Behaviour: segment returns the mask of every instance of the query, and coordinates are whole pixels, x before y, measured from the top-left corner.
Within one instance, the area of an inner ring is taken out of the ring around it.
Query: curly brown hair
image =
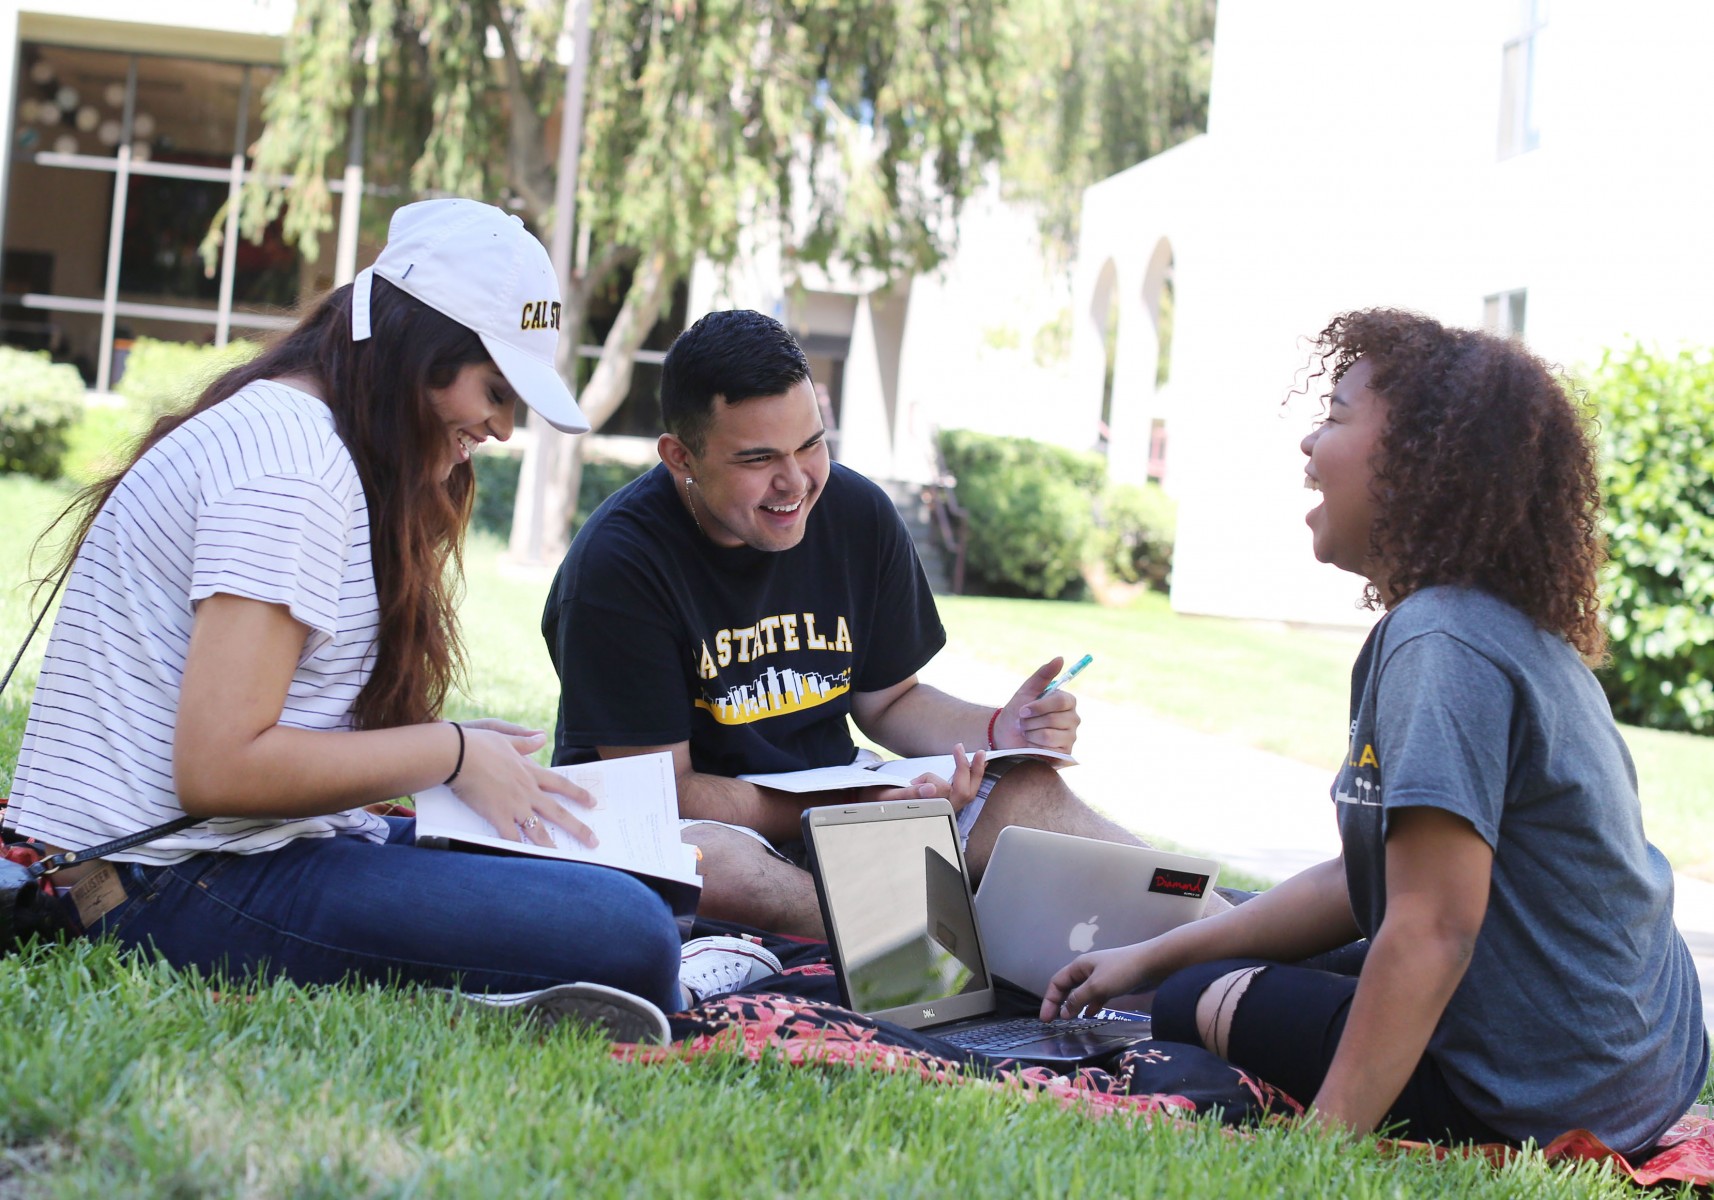
[[[1314,340],[1319,369],[1336,383],[1360,359],[1371,365],[1370,387],[1387,401],[1387,416],[1373,468],[1378,513],[1369,550],[1389,562],[1391,604],[1427,586],[1460,585],[1480,588],[1515,606],[1539,626],[1562,635],[1592,664],[1604,659],[1608,639],[1599,615],[1598,573],[1605,558],[1597,461],[1590,416],[1578,396],[1548,365],[1517,341],[1473,330],[1449,328],[1421,314],[1395,309],[1369,309],[1337,315]],[[1383,599],[1371,582],[1364,596],[1369,607],[1380,607]]]

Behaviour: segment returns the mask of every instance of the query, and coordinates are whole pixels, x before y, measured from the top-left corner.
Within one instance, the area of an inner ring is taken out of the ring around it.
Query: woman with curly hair
[[[1134,946],[1082,955],[1053,979],[1043,1017],[1158,985],[1153,1017],[1158,1038],[1203,1045],[1308,1102],[1311,1119],[1354,1132],[1386,1129],[1417,1140],[1518,1143],[1584,1127],[1627,1156],[1648,1149],[1692,1104],[1709,1069],[1709,1048],[1693,959],[1673,923],[1672,869],[1643,833],[1633,765],[1590,666],[1606,652],[1597,606],[1597,572],[1603,560],[1596,465],[1587,420],[1549,369],[1517,343],[1393,309],[1341,314],[1318,336],[1317,351],[1332,384],[1324,419],[1304,438],[1306,485],[1322,497],[1307,518],[1317,559],[1365,577],[1368,604],[1385,609],[1353,667],[1349,750],[1332,789],[1343,852],[1230,911]],[[1303,961],[1357,941],[1358,974],[1315,969]]]

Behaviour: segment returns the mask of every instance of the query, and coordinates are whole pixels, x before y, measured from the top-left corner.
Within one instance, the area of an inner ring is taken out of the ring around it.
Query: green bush
[[[472,462],[477,483],[471,522],[472,528],[494,534],[503,539],[509,537],[521,464],[519,456],[507,453],[484,453],[473,456]]]
[[[475,507],[472,516],[472,526],[506,539],[510,534],[521,463],[521,458],[510,454],[480,454],[474,460],[478,481]],[[610,494],[648,470],[648,465],[638,466],[612,461],[587,461],[582,465],[578,510],[572,521],[571,532],[574,536],[583,522]]]
[[[1104,496],[1098,521],[1099,537],[1104,564],[1113,577],[1126,583],[1145,583],[1154,590],[1166,591],[1169,585],[1176,530],[1176,504],[1157,483],[1143,485],[1116,485]]]
[[[0,473],[20,473],[44,480],[59,477],[67,443],[67,435],[81,408],[84,392],[83,382],[75,367],[53,363],[45,352],[27,352],[0,346]]]
[[[571,532],[574,537],[584,521],[613,493],[651,469],[653,464],[634,465],[619,461],[584,461],[580,483],[578,510],[573,519]]]
[[[1655,728],[1714,733],[1714,449],[1714,353],[1703,349],[1667,357],[1636,347],[1607,352],[1589,385],[1600,417],[1605,523],[1611,557],[1604,579],[1604,604],[1613,657],[1600,676],[1618,719]]]
[[[193,401],[216,377],[256,356],[263,347],[257,342],[236,340],[223,347],[137,338],[127,356],[124,370],[116,386],[117,392],[141,406],[150,421],[161,414],[181,408]]]
[[[125,462],[146,428],[140,408],[133,404],[85,403],[81,414],[68,431],[67,449],[63,462],[63,477],[80,488],[107,476]]]
[[[1094,533],[1093,500],[1105,487],[1106,462],[1097,454],[1069,450],[1025,439],[997,437],[966,430],[947,430],[939,434],[940,455],[957,482],[956,499],[969,516],[966,569],[973,582],[1002,594],[1056,598],[1079,583]]]

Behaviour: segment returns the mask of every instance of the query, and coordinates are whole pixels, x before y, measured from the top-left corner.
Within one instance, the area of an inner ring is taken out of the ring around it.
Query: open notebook
[[[676,785],[671,753],[659,752],[551,768],[589,793],[596,803],[591,810],[568,804],[572,812],[597,835],[599,845],[591,849],[548,821],[542,825],[554,843],[546,847],[505,837],[443,785],[426,789],[415,796],[417,845],[505,852],[593,863],[623,870],[655,885],[679,913],[694,911],[701,887],[696,849],[680,839]]]

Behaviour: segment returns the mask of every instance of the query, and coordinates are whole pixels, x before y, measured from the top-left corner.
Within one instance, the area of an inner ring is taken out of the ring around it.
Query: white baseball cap
[[[493,206],[464,198],[426,200],[400,207],[391,218],[388,242],[373,265],[356,275],[352,299],[352,340],[363,341],[371,336],[372,277],[376,275],[477,334],[505,378],[531,410],[562,431],[573,434],[589,432],[589,424],[555,365],[562,311],[560,290],[546,250],[517,217]]]

